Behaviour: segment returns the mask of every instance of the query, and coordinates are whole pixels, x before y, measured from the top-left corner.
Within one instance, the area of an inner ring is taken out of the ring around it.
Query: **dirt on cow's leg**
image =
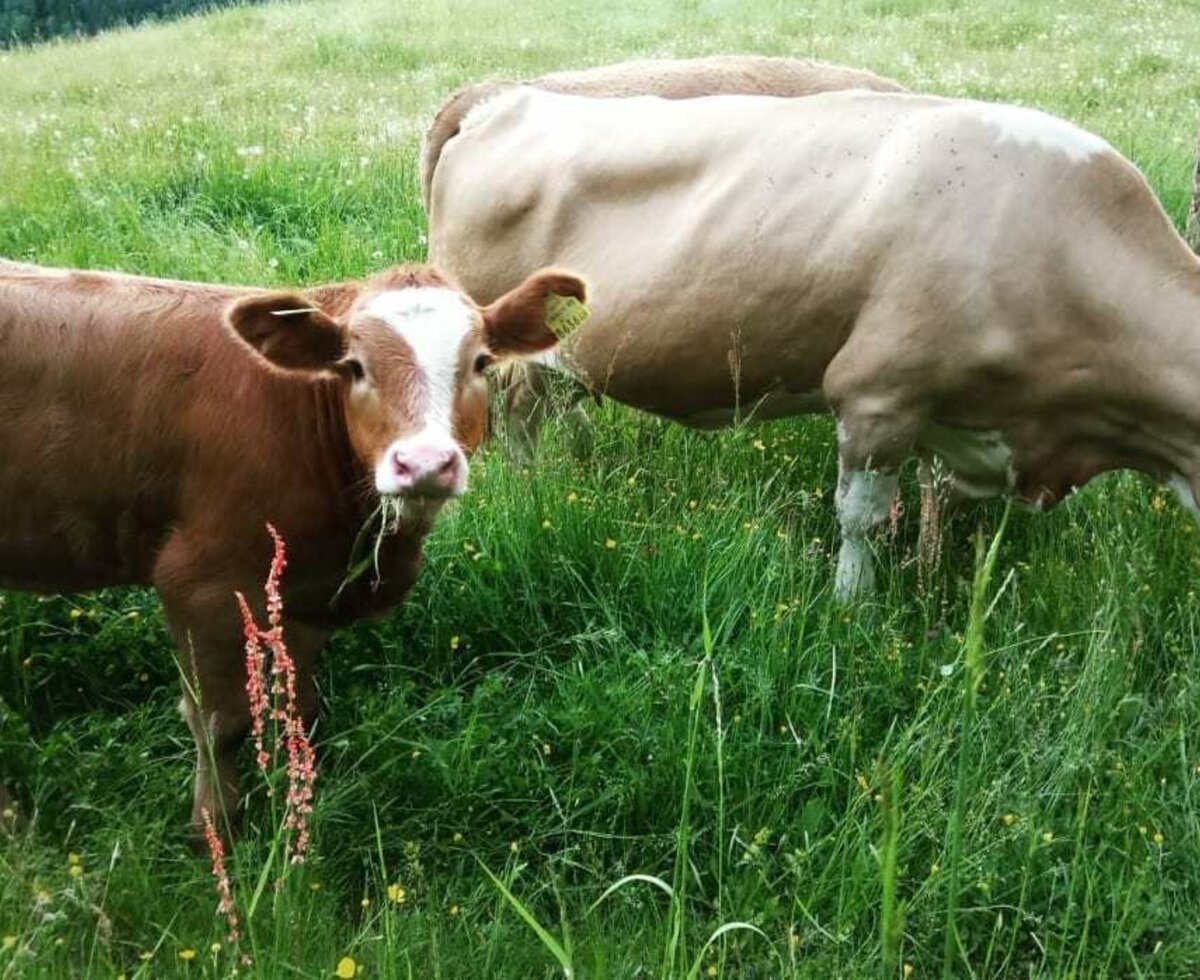
[[[847,602],[874,592],[876,578],[871,537],[874,531],[888,522],[897,490],[899,469],[914,445],[915,414],[884,394],[856,392],[854,397],[846,398],[836,407],[839,461],[839,476],[835,500],[841,529],[841,538],[835,582],[835,596],[839,601]]]
[[[840,461],[836,502],[842,537],[839,552],[835,583],[835,596],[844,603],[869,594],[875,589],[874,559],[869,538],[872,531],[887,522],[898,483],[896,471],[854,469]]]

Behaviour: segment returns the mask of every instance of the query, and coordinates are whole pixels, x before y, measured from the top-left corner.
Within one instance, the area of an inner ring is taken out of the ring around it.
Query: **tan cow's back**
[[[805,59],[748,55],[720,55],[691,59],[638,59],[585,69],[562,71],[544,75],[527,82],[488,81],[471,84],[453,93],[439,109],[426,135],[421,156],[421,183],[425,206],[429,208],[429,188],[444,144],[459,133],[463,118],[478,104],[522,83],[546,91],[594,97],[619,97],[654,96],[674,100],[721,94],[740,94],[785,97],[801,97],[834,90],[859,89],[882,91],[905,91],[901,84],[864,70]]]

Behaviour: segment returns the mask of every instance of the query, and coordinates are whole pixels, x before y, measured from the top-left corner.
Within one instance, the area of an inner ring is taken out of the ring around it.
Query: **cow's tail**
[[[471,84],[455,91],[440,107],[426,133],[421,150],[420,165],[420,179],[423,202],[427,215],[430,207],[431,190],[435,169],[445,144],[460,132],[462,121],[469,111],[482,102],[511,87],[515,83],[500,81],[488,81]]]

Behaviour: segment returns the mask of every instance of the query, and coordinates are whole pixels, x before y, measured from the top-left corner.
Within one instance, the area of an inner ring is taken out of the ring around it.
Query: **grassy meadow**
[[[387,620],[338,633],[320,661],[319,772],[312,858],[276,886],[260,874],[271,850],[271,804],[257,788],[249,801],[249,829],[228,859],[252,967],[228,944],[208,861],[188,846],[193,741],[176,711],[178,675],[154,595],[137,589],[76,596],[0,595],[0,782],[17,790],[0,833],[0,977],[314,977],[483,978],[578,977],[1190,977],[1200,971],[1200,533],[1171,495],[1132,473],[1103,478],[1047,516],[1013,511],[975,611],[982,638],[969,632],[976,533],[990,541],[1005,512],[1000,504],[964,510],[948,521],[943,561],[930,582],[917,581],[915,480],[903,484],[907,512],[880,542],[882,591],[852,611],[831,602],[835,445],[830,420],[817,417],[705,436],[605,404],[590,456],[573,454],[566,429],[552,427],[537,466],[521,471],[495,449],[475,460],[471,494],[445,516],[428,543],[426,569],[408,603]],[[462,82],[642,56],[744,51],[815,57],[868,67],[924,91],[1020,102],[1060,113],[1105,136],[1143,168],[1176,222],[1184,219],[1200,106],[1200,9],[1195,2],[976,0],[533,2],[351,0],[258,6],[0,55],[0,255],[44,263],[259,284],[309,283],[363,274],[425,252],[415,161],[422,127],[445,93]]]

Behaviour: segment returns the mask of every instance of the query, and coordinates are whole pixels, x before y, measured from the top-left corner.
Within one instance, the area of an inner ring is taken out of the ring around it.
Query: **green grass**
[[[608,405],[598,411],[595,453],[579,461],[557,429],[530,473],[491,453],[476,461],[472,494],[446,516],[429,542],[427,567],[409,603],[386,621],[339,633],[321,661],[320,774],[313,860],[261,899],[253,922],[254,976],[328,976],[349,955],[372,977],[551,977],[568,961],[578,976],[897,976],[1192,976],[1200,974],[1200,613],[1195,592],[1200,535],[1172,498],[1133,474],[1103,479],[1049,515],[1012,514],[974,621],[983,634],[966,645],[975,563],[972,535],[999,527],[1000,505],[966,510],[949,521],[944,562],[925,591],[917,587],[914,519],[884,540],[880,596],[852,613],[831,603],[833,434],[822,417],[705,437]],[[0,56],[0,254],[52,264],[104,266],[184,278],[291,284],[358,275],[424,253],[414,160],[422,124],[447,90],[467,80],[652,55],[740,50],[813,56],[870,67],[922,90],[1017,101],[1059,112],[1104,135],[1142,166],[1176,221],[1183,221],[1200,99],[1200,18],[1194,4],[822,0],[805,6],[766,2],[415,4],[358,1],[254,7]],[[229,975],[209,866],[186,847],[192,743],[174,709],[179,682],[153,595],[130,590],[79,597],[0,596],[0,782],[18,787],[26,828],[0,845],[1,977]],[[246,904],[270,847],[269,807],[258,792],[231,866]],[[910,516],[917,507],[911,474],[903,486]],[[388,902],[387,885],[400,883],[405,903]]]

